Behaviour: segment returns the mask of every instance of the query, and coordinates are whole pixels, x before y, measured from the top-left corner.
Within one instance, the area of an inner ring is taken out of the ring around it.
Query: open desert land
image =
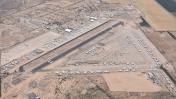
[[[144,0],[104,0],[105,2],[110,3],[118,3],[120,2],[126,4],[133,4],[137,8],[143,13],[143,17],[150,25],[154,30],[155,28],[155,31],[176,31],[175,29],[176,25],[176,20],[175,16],[171,13],[167,11],[168,10],[163,7],[163,6],[159,4],[162,0],[148,0],[147,2]],[[171,6],[173,5],[169,5],[167,6]]]
[[[147,2],[144,0],[21,0],[23,1],[15,0],[9,5],[10,0],[2,0],[0,4],[1,11],[3,14],[0,18],[0,26],[1,40],[0,44],[1,54],[1,98],[4,99],[176,99],[176,51],[176,18],[173,9],[171,12],[156,0],[148,0]],[[7,4],[7,6],[2,6],[3,4]]]

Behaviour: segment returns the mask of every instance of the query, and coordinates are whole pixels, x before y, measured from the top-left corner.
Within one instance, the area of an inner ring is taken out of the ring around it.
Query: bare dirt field
[[[157,92],[161,90],[161,87],[153,84],[153,82],[149,81],[145,74],[137,72],[133,73],[132,71],[132,73],[128,72],[129,73],[118,73],[108,74],[104,74],[103,76],[105,79],[111,91],[120,91],[141,92]]]
[[[108,3],[117,3],[130,4],[130,0],[102,0],[103,2]]]
[[[138,8],[144,13],[144,17],[147,22],[156,30],[154,31],[176,31],[176,19],[172,14],[167,11],[160,5],[154,0],[148,0],[148,2],[145,2],[145,0],[134,0],[135,3],[134,3],[137,7]]]
[[[132,4],[136,6],[143,14],[144,19],[150,24],[150,26],[156,30],[154,31],[176,31],[176,18],[163,7],[158,2],[154,0],[148,0],[148,2],[147,2],[144,0],[103,0],[104,2],[109,3],[121,3],[126,5],[130,5]]]

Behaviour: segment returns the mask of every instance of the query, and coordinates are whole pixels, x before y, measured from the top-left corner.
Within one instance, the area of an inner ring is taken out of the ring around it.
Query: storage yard
[[[142,4],[146,4],[144,0],[48,0],[40,0],[36,2],[32,0],[27,1],[29,2],[23,2],[19,8],[15,8],[2,13],[7,16],[2,16],[0,25],[1,41],[2,43],[0,47],[2,49],[1,54],[1,89],[2,99],[175,99],[176,97],[176,59],[176,47],[175,43],[176,33],[176,17],[166,10],[154,0],[149,0],[148,4],[153,6],[149,9]],[[156,18],[157,14],[158,16],[162,15],[166,17]],[[173,24],[170,26],[167,24]]]

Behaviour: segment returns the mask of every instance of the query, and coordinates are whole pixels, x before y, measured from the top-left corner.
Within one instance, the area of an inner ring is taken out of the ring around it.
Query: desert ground
[[[176,97],[176,23],[176,19],[174,6],[168,7],[162,5],[161,0],[91,0],[2,0],[0,3],[0,52],[1,89],[1,98],[4,99],[175,99]],[[168,1],[167,5],[171,5],[171,1]]]

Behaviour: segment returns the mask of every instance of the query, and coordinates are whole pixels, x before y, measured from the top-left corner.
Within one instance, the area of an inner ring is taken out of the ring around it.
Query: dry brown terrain
[[[153,84],[151,81],[147,80],[147,79],[146,75],[138,72],[137,74],[137,72],[133,73],[132,71],[132,73],[128,72],[129,73],[118,73],[108,74],[104,74],[103,76],[105,79],[111,91],[123,91],[138,92],[157,92],[161,90],[161,87],[158,86]]]
[[[175,16],[174,16],[170,13],[155,0],[148,0],[146,3],[146,0],[102,0],[108,3],[122,3],[127,5],[131,4],[135,6],[141,11],[143,15],[142,15],[144,19],[148,22],[153,29],[155,29],[155,31],[176,31],[176,20]]]
[[[144,0],[134,0],[135,3],[134,3],[138,9],[139,8],[144,14],[144,17],[146,21],[150,24],[153,29],[155,29],[155,31],[176,31],[176,18],[170,13],[160,5],[154,0],[148,0],[147,2]]]
[[[0,48],[2,48],[1,64],[2,82],[2,99],[176,99],[176,87],[175,83],[176,77],[175,72],[176,74],[176,53],[175,32],[176,28],[175,17],[153,0],[146,1],[142,0],[41,0],[37,1],[33,0],[28,0],[24,2],[16,0],[16,3],[12,2],[12,6],[4,12],[0,12],[6,14],[6,17],[1,17],[0,29],[1,37]],[[0,8],[5,7],[1,4],[8,4],[9,1],[4,1],[0,3]],[[151,8],[147,8],[150,4]],[[165,16],[163,17],[156,17],[158,16]]]

